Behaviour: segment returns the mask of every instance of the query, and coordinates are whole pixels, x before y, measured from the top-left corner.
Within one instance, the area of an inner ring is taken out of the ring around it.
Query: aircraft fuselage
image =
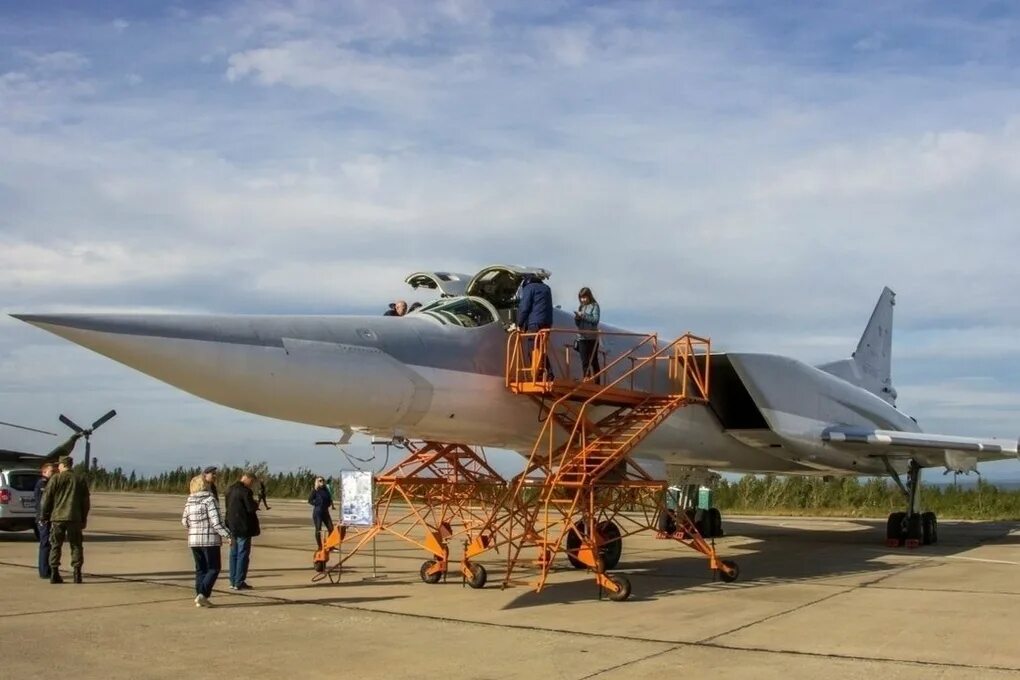
[[[530,452],[541,424],[537,405],[530,398],[510,393],[504,384],[507,332],[497,323],[471,328],[443,324],[425,315],[403,317],[144,315],[70,315],[18,317],[207,400],[263,416],[333,428],[348,426],[377,435],[460,442]],[[669,463],[738,471],[814,474],[883,473],[883,463],[874,457],[857,456],[821,442],[821,432],[834,424],[918,432],[915,422],[875,395],[833,375],[790,358],[773,355],[730,353],[714,355],[711,403],[681,408],[642,442],[635,455]],[[553,351],[567,352],[573,333],[554,336]],[[557,327],[572,327],[571,317],[558,311]]]

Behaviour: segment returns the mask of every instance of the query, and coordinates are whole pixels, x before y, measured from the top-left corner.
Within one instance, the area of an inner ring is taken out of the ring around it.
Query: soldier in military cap
[[[63,456],[58,460],[59,472],[49,480],[44,494],[40,520],[50,523],[50,583],[63,583],[59,572],[62,548],[65,539],[70,545],[74,583],[82,583],[82,568],[84,559],[83,546],[83,531],[86,527],[88,514],[90,509],[90,496],[87,483],[83,476],[73,472],[73,459],[69,456]]]

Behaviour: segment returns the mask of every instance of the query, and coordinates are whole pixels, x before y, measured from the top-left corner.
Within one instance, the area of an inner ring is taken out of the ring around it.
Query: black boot
[[[49,580],[51,584],[60,584],[64,582],[60,575],[59,570],[53,569],[51,571],[50,580]]]
[[[73,571],[73,582],[76,584],[82,584],[82,573],[80,567],[76,567]]]

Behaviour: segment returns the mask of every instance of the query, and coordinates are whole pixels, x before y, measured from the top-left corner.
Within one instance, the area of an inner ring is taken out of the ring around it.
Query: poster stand
[[[341,521],[346,526],[372,530],[377,520],[375,516],[374,495],[375,480],[372,471],[350,470],[342,470],[341,475]],[[372,540],[372,575],[364,577],[363,580],[372,580],[383,578],[378,574],[377,537],[378,531],[373,531]]]

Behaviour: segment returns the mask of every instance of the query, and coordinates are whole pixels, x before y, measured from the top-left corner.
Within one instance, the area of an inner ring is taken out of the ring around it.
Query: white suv
[[[37,469],[0,469],[0,530],[7,531],[23,531],[35,528],[35,504],[34,491],[36,483],[42,476]]]

